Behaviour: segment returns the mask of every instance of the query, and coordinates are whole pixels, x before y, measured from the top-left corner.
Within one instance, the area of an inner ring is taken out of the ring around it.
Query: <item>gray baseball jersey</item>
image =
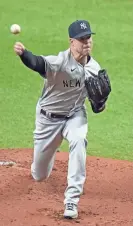
[[[90,72],[91,72],[97,75],[99,70],[100,70],[100,65],[91,57],[90,61],[84,66],[83,66],[74,59],[70,51],[70,49],[66,49],[68,50],[61,52],[56,56],[51,55],[47,56],[42,56],[46,64],[46,73],[45,75],[46,79],[44,85],[44,86],[41,97],[39,101],[40,104],[43,109],[51,113],[54,113],[66,115],[71,115],[76,111],[80,109],[84,104],[86,96],[86,91],[84,83],[84,80],[86,76],[91,76]]]

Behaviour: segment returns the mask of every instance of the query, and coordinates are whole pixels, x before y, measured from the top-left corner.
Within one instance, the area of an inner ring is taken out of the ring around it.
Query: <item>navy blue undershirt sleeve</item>
[[[32,70],[37,72],[43,77],[45,77],[46,71],[46,63],[43,58],[42,56],[39,56],[32,54],[33,53],[27,50],[25,50],[23,54],[20,57],[20,58],[25,65]]]

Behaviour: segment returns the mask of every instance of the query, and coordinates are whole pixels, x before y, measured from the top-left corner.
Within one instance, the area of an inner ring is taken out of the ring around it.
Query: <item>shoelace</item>
[[[67,203],[67,210],[73,210],[74,208],[74,204],[72,203]]]

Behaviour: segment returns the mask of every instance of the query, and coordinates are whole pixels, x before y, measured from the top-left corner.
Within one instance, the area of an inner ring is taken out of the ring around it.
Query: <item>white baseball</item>
[[[18,24],[14,24],[12,25],[11,25],[10,29],[11,33],[15,34],[19,34],[21,32],[21,28]]]

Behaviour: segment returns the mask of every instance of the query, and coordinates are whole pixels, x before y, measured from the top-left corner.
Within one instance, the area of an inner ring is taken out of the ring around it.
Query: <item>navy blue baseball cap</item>
[[[91,31],[91,28],[89,22],[85,20],[77,20],[71,24],[70,25],[68,29],[69,37],[72,38],[76,39],[91,35],[91,34],[95,34],[95,33]]]

